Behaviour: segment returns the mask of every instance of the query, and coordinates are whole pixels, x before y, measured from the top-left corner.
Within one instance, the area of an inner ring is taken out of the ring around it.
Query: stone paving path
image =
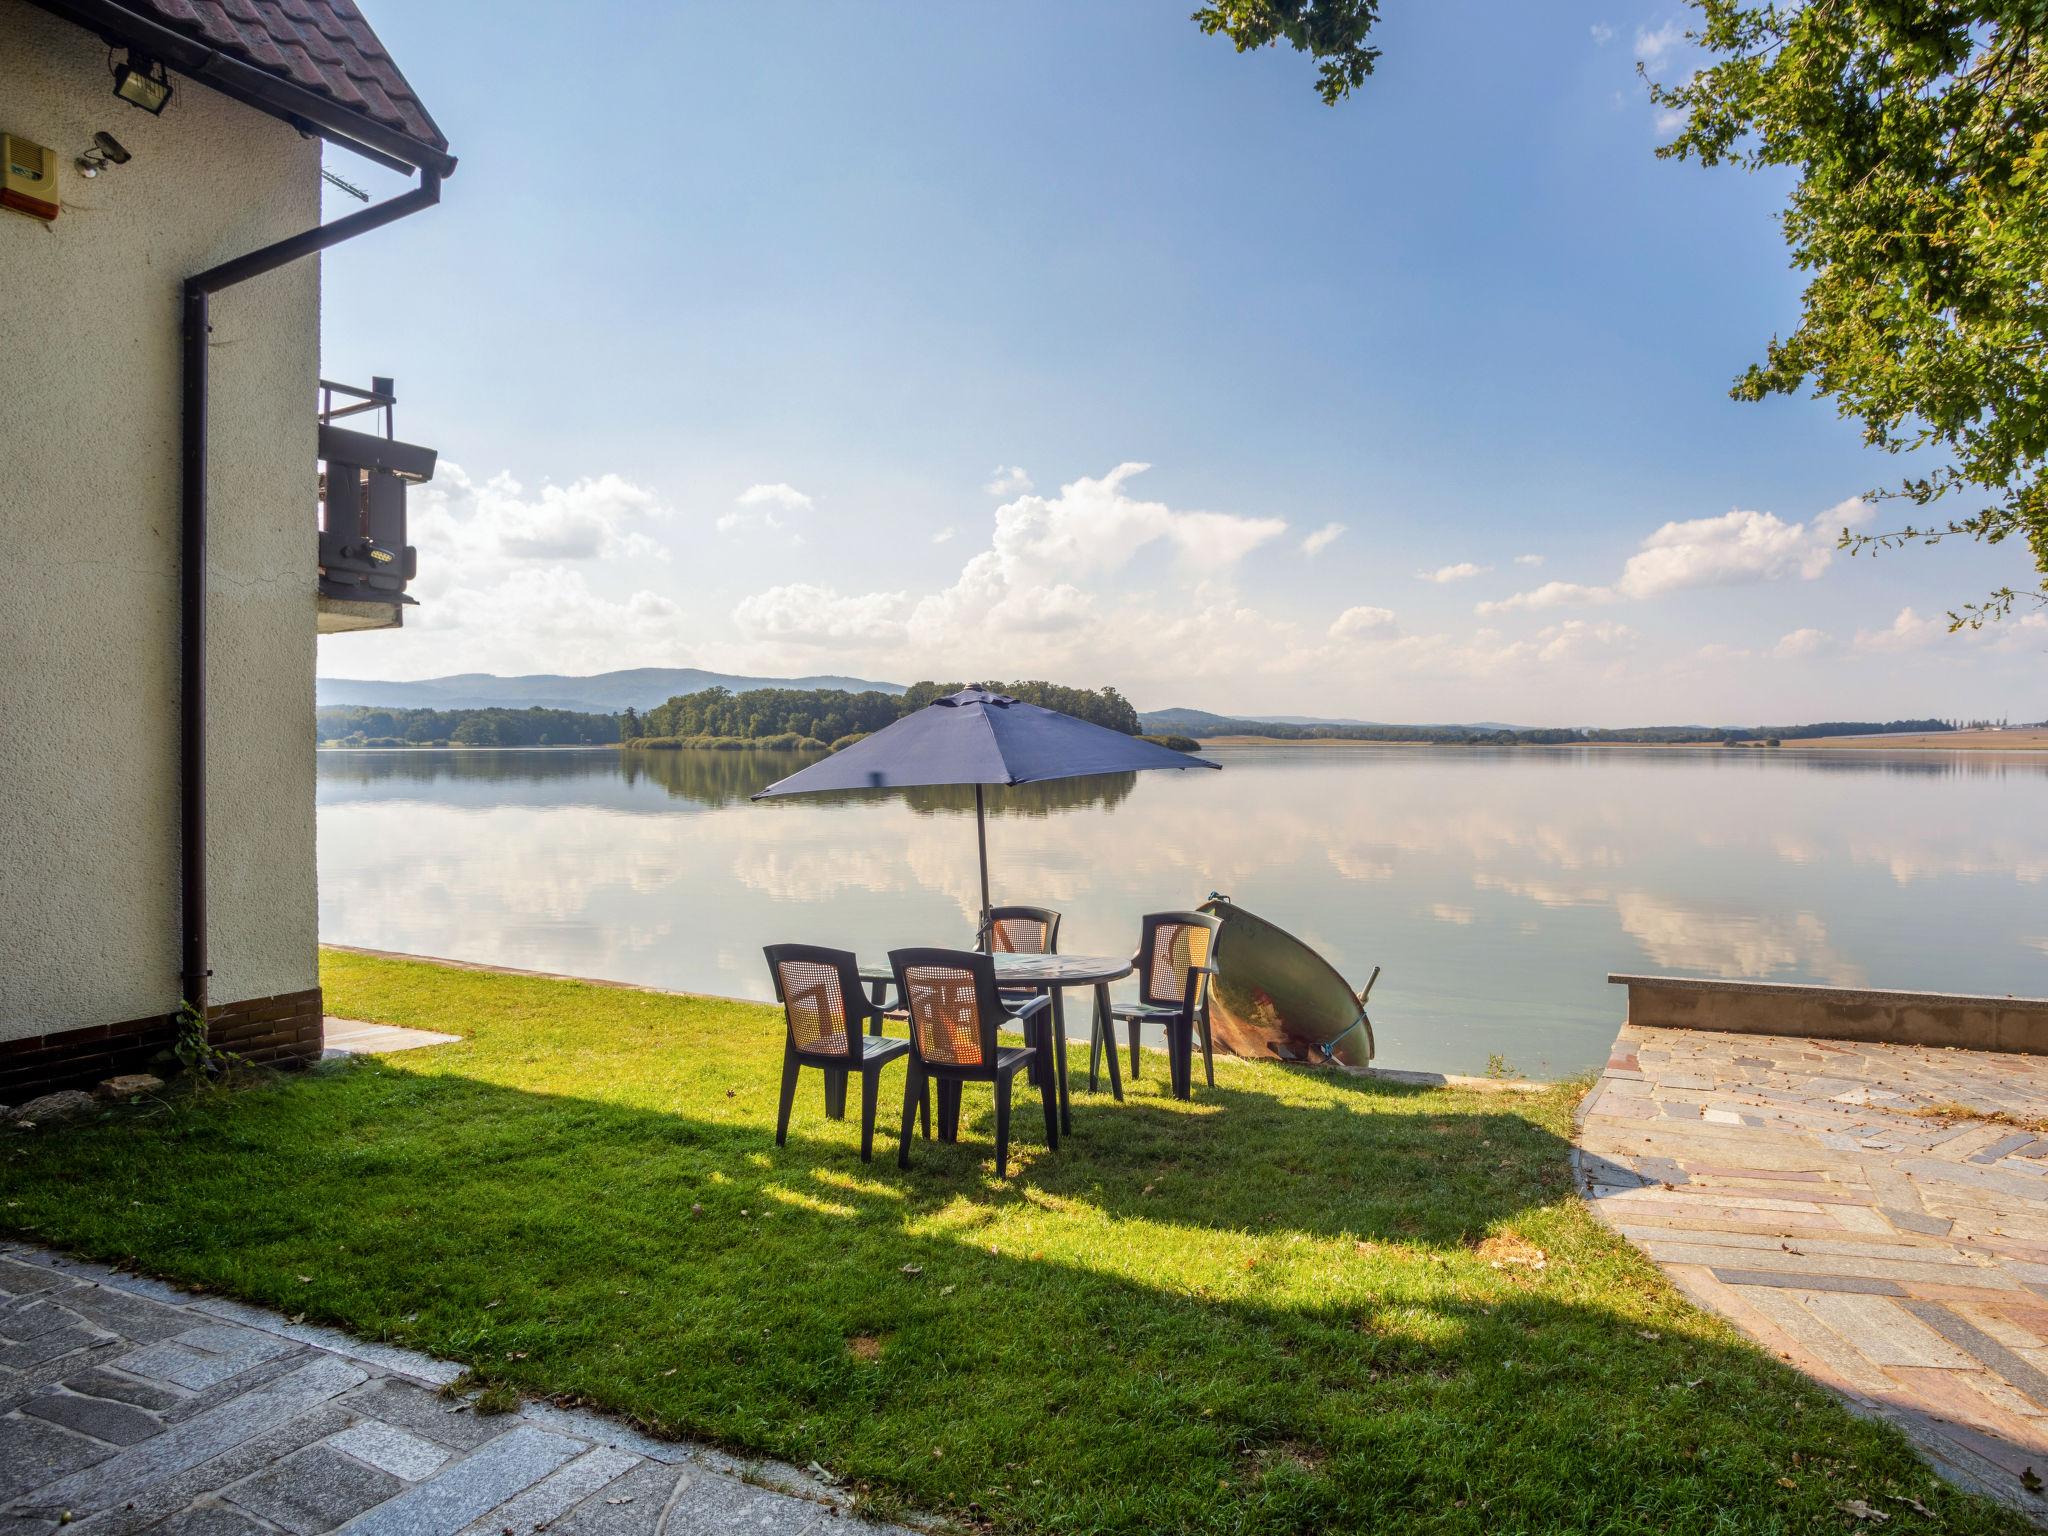
[[[457,1042],[462,1038],[457,1035],[326,1016],[323,1021],[324,1058],[332,1058],[362,1054],[386,1054]]]
[[[530,1404],[516,1414],[484,1415],[436,1393],[460,1368],[413,1352],[356,1340],[232,1302],[200,1297],[24,1246],[0,1244],[0,1536],[63,1530],[93,1535],[226,1536],[343,1531],[352,1536],[520,1536],[690,1536],[718,1531],[804,1536],[852,1523],[836,1491],[794,1468],[742,1462],[706,1448],[655,1440],[601,1416]],[[909,1536],[902,1526],[863,1530]]]
[[[1932,1048],[1629,1027],[1622,1029],[1607,1069],[1581,1109],[1578,1160],[1582,1184],[1599,1216],[1652,1257],[1692,1299],[1730,1319],[1755,1341],[1841,1393],[1857,1409],[1895,1422],[1950,1479],[2048,1520],[2048,1137],[2015,1121],[2048,1126],[2048,1058]],[[1914,1114],[1955,1105],[1972,1114]]]

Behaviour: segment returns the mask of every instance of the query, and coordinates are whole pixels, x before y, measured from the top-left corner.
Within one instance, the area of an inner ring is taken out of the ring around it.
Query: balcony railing
[[[318,588],[322,632],[398,626],[404,606],[417,605],[405,589],[416,574],[416,551],[407,541],[406,487],[431,479],[437,458],[436,451],[394,439],[394,380],[375,377],[368,389],[320,380],[319,455],[323,465],[319,489]],[[366,425],[376,426],[375,412],[382,414],[382,435],[335,424],[346,417],[370,416]]]

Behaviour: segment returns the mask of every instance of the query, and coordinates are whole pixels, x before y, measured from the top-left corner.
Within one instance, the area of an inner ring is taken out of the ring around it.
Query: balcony
[[[401,627],[405,607],[418,605],[405,589],[416,574],[416,551],[407,541],[406,487],[432,479],[437,452],[394,439],[394,380],[377,376],[367,389],[320,380],[319,442],[318,632],[322,634]],[[381,411],[383,435],[335,424],[345,418],[367,416],[372,427]]]

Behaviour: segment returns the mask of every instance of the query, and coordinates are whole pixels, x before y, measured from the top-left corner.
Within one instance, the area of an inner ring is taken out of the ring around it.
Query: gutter
[[[184,280],[182,297],[181,546],[180,589],[180,798],[183,1001],[206,1019],[209,981],[207,826],[207,564],[208,514],[207,457],[210,297],[217,292],[324,250],[438,203],[443,173],[432,164],[420,163],[419,185],[383,202],[245,254]],[[454,160],[439,156],[451,169]]]
[[[216,91],[399,172],[432,171],[438,179],[453,174],[458,161],[444,150],[307,89],[287,78],[217,50],[113,0],[33,0],[44,9],[99,35],[112,46],[133,47],[158,59],[177,72]]]

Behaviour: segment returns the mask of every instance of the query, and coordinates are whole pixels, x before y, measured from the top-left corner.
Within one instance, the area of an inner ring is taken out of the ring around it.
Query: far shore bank
[[[1793,752],[1818,750],[2023,752],[2048,752],[2048,727],[1997,731],[1966,731],[1854,737],[1804,738],[1769,747],[1748,743],[1726,748],[1714,742],[1639,742],[1589,741],[1558,743],[1499,743],[1396,739],[1298,738],[1235,734],[1197,738],[1202,747],[1251,746],[1314,748],[1483,746],[1528,751],[1581,750],[1585,749],[1641,751],[1708,750],[1719,752]]]

